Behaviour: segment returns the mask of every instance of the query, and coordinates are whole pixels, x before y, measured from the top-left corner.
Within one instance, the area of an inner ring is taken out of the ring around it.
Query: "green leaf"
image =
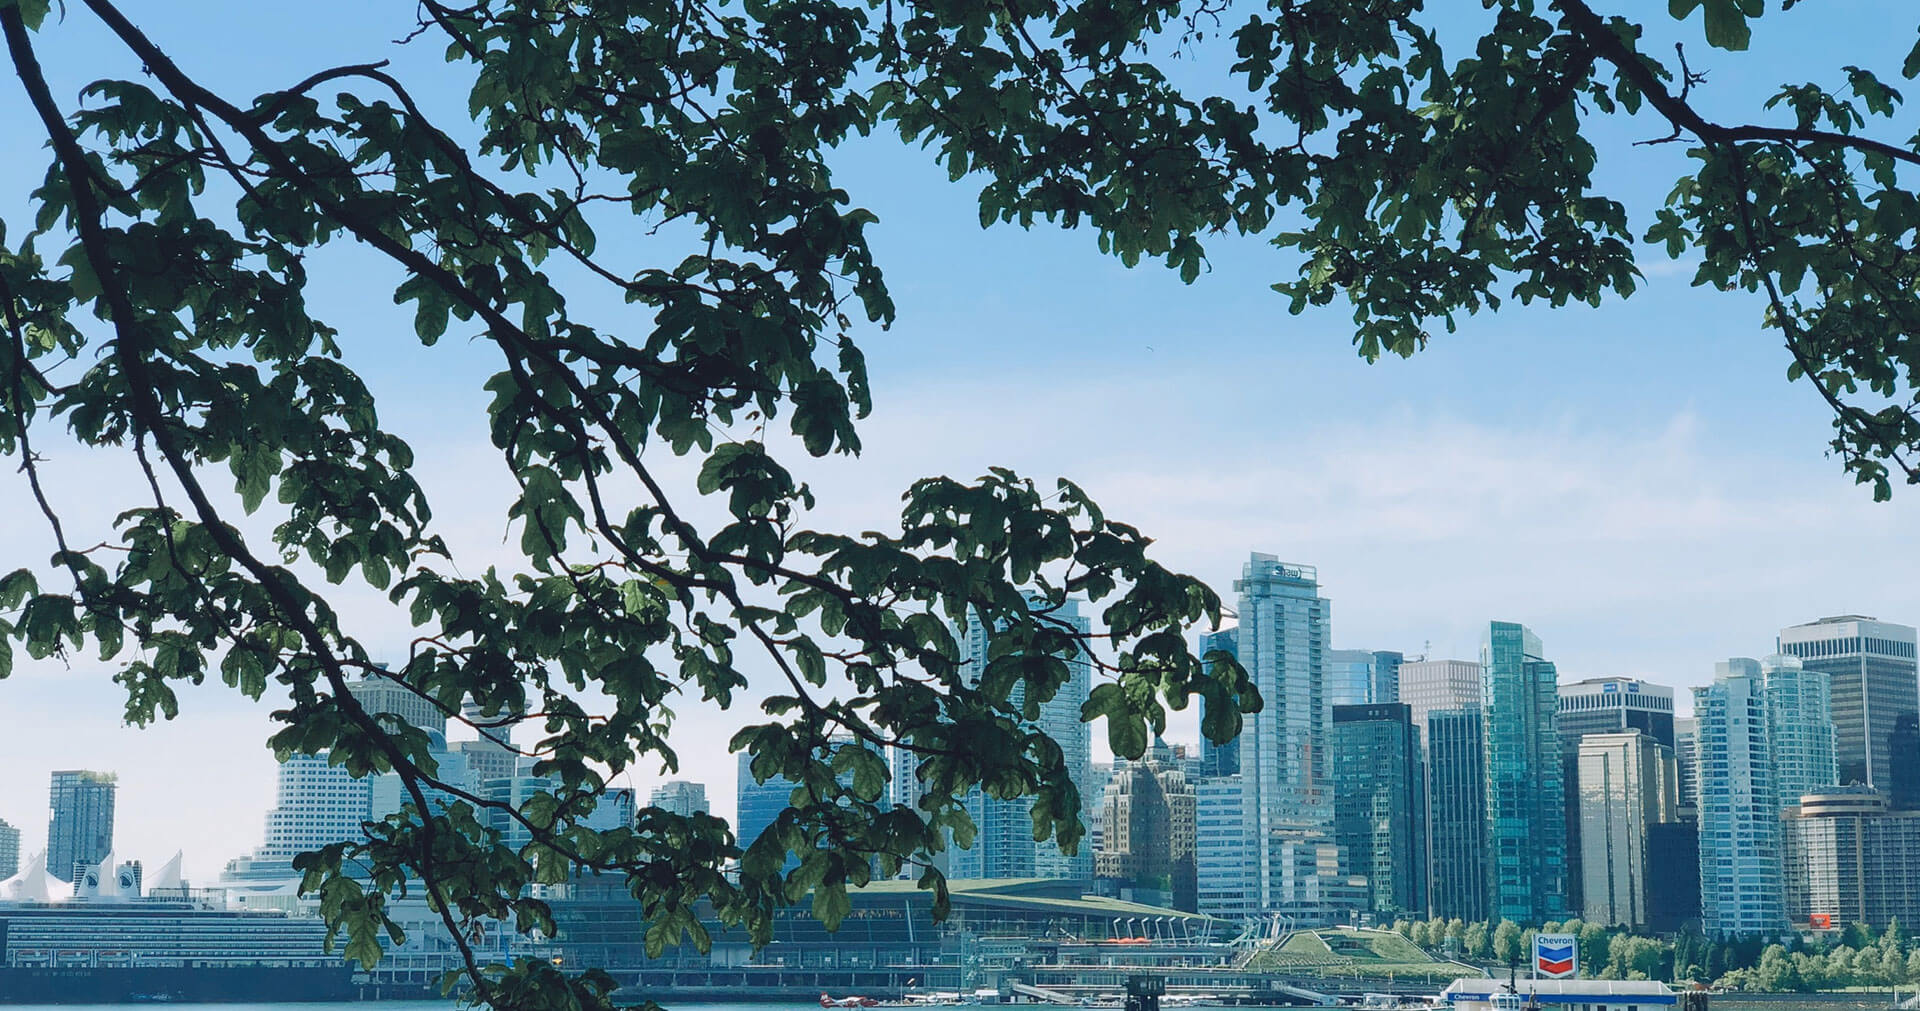
[[[851,903],[845,884],[822,884],[813,890],[812,913],[827,931],[837,930],[842,921],[851,911]]]
[[[1704,22],[1706,39],[1711,46],[1730,51],[1743,51],[1747,49],[1751,38],[1751,30],[1748,24],[1748,15],[1742,10],[1740,0],[1704,0]]]
[[[21,14],[22,21],[29,30],[38,31],[51,8],[51,0],[2,0],[0,6],[11,6],[17,8]]]

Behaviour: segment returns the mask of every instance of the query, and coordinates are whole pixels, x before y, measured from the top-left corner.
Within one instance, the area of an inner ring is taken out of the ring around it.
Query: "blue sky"
[[[1249,549],[1320,566],[1339,645],[1470,657],[1489,618],[1530,623],[1567,679],[1623,673],[1681,687],[1709,680],[1715,659],[1768,653],[1780,625],[1850,610],[1915,623],[1916,492],[1876,505],[1824,455],[1829,418],[1812,388],[1785,382],[1786,358],[1750,298],[1690,288],[1691,265],[1649,257],[1644,291],[1595,309],[1518,308],[1468,319],[1415,358],[1367,364],[1354,356],[1344,307],[1294,316],[1266,286],[1284,275],[1281,257],[1258,241],[1214,241],[1211,270],[1191,286],[1154,265],[1131,270],[1096,253],[1091,232],[980,230],[970,184],[952,185],[927,154],[872,140],[840,152],[839,183],[882,218],[871,234],[901,314],[892,331],[863,333],[878,399],[861,461],[813,461],[800,468],[823,494],[819,522],[864,528],[888,522],[908,481],[931,472],[971,477],[992,463],[1081,480],[1111,513],[1157,535],[1165,559],[1226,589]],[[116,769],[122,776],[121,850],[158,861],[185,847],[189,872],[203,879],[256,842],[273,783],[265,712],[217,687],[187,694],[175,725],[144,731],[121,729],[109,669],[82,660],[25,666],[0,687],[0,817],[43,835],[47,770],[76,767]],[[361,255],[316,257],[313,297],[378,395],[387,424],[412,442],[445,529],[468,570],[505,556],[505,480],[486,442],[479,384],[495,367],[482,346],[455,337],[423,350],[387,295],[397,277]],[[438,109],[464,105],[433,73],[437,49],[394,50],[408,5],[366,2],[308,6],[201,2],[127,5],[189,71],[226,90],[251,95],[329,64],[391,55]],[[1696,95],[1708,108],[1749,109],[1780,80],[1834,79],[1843,62],[1895,69],[1914,37],[1904,4],[1804,5],[1759,31],[1746,57],[1707,51],[1693,26],[1662,25],[1711,76]],[[1666,131],[1645,119],[1603,127],[1604,177],[1643,223],[1683,164],[1679,146],[1629,146]],[[68,451],[50,461],[59,496],[97,539],[130,490],[122,461]],[[690,777],[708,781],[718,811],[731,811],[733,764],[716,742],[742,718],[684,708],[680,738]],[[80,12],[43,32],[42,55],[68,108],[105,45]],[[0,559],[10,566],[42,560],[48,551],[17,481],[0,485]],[[45,164],[32,145],[15,141],[0,168],[0,212],[19,235],[24,195]],[[410,631],[370,593],[347,594],[346,607],[364,638],[398,652]],[[602,242],[637,264],[679,258],[680,250],[608,232]],[[34,135],[12,77],[0,84],[0,126],[9,137]],[[1910,116],[1886,136],[1912,134]]]

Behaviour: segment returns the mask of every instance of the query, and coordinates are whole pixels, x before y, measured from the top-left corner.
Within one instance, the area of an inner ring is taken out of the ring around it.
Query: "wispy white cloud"
[[[1064,474],[1082,483],[1114,516],[1151,532],[1164,561],[1227,589],[1249,549],[1317,565],[1333,606],[1335,644],[1470,656],[1488,618],[1532,624],[1566,677],[1628,672],[1676,686],[1705,680],[1716,657],[1765,653],[1782,623],[1853,609],[1901,621],[1920,617],[1920,594],[1904,576],[1920,545],[1912,495],[1877,506],[1816,454],[1749,447],[1720,420],[1683,411],[1624,420],[1549,410],[1521,425],[1469,420],[1407,402],[1339,419],[1288,406],[1285,396],[1225,404],[1218,388],[1185,375],[1132,372],[1088,380],[1069,390],[1010,378],[892,386],[866,428],[863,458],[800,462],[796,469],[822,496],[816,525],[868,530],[897,522],[900,494],[914,478],[938,472],[968,479],[999,463],[1044,480]],[[46,771],[88,766],[121,772],[121,849],[156,859],[185,846],[190,870],[204,878],[258,840],[261,813],[271,801],[272,759],[263,746],[271,706],[246,703],[219,687],[190,692],[178,723],[146,732],[122,729],[110,671],[82,662],[26,664],[16,680],[0,684],[1,815],[36,837],[44,832]],[[463,572],[513,558],[504,512],[511,485],[480,432],[441,429],[415,439],[423,478]],[[675,726],[685,776],[707,782],[717,811],[731,811],[734,763],[724,742],[752,713],[721,714],[688,700]],[[85,537],[98,538],[117,503],[97,493],[116,479],[107,464],[61,458],[61,487]],[[411,632],[376,592],[345,591],[342,613],[382,649],[401,650]],[[11,483],[0,487],[0,507],[16,520],[0,527],[0,558],[45,557],[44,533]],[[659,461],[683,488],[691,472],[683,461]],[[656,777],[639,769],[625,782],[645,792]]]

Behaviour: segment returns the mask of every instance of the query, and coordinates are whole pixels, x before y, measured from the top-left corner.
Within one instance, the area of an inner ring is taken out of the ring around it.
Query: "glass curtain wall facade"
[[[1332,850],[1332,811],[1327,795],[1329,707],[1326,686],[1326,656],[1330,639],[1330,604],[1320,594],[1314,567],[1282,562],[1271,554],[1252,553],[1234,587],[1239,595],[1238,657],[1263,696],[1265,707],[1247,720],[1241,739],[1241,781],[1247,794],[1254,841],[1259,852],[1257,894],[1262,909],[1296,916],[1306,923],[1331,914],[1322,877],[1329,873],[1327,850]]]
[[[1240,737],[1221,743],[1216,743],[1201,735],[1200,748],[1202,774],[1210,776],[1231,776],[1240,772]],[[1215,651],[1223,651],[1238,658],[1238,629],[1230,627],[1215,632],[1199,634],[1196,654],[1203,659]],[[1204,723],[1208,704],[1203,697],[1201,704],[1201,716]]]
[[[1781,629],[1778,651],[1800,658],[1806,669],[1828,675],[1839,779],[1842,784],[1863,784],[1882,791],[1890,790],[1891,739],[1903,714],[1920,712],[1920,669],[1916,660],[1916,630],[1911,626],[1879,621],[1865,615],[1842,615]]]
[[[1084,837],[1075,855],[1063,854],[1055,840],[1034,842],[1030,798],[1004,800],[988,797],[976,787],[964,801],[978,832],[970,850],[949,850],[949,875],[958,878],[1048,878],[1090,881],[1094,878],[1093,840]],[[1069,659],[1070,678],[1050,699],[1042,703],[1034,726],[1059,744],[1067,769],[1081,796],[1081,821],[1089,826],[1097,819],[1091,807],[1101,794],[1094,792],[1090,728],[1079,716],[1091,690],[1091,667],[1082,659]],[[970,615],[966,628],[959,633],[964,657],[963,676],[976,685],[985,671],[991,635],[979,618]],[[1080,612],[1078,601],[1069,598],[1050,611],[1053,618],[1069,623],[1083,635],[1091,632],[1091,619]],[[1025,704],[1025,682],[1016,684],[1008,698],[1015,710]],[[1030,596],[1029,601],[1037,607],[1043,602]]]
[[[1773,771],[1772,754],[1760,663],[1746,657],[1719,662],[1713,684],[1693,689],[1698,726],[1699,854],[1702,929],[1709,934],[1771,935],[1785,927],[1780,805]]]
[[[1328,705],[1335,706],[1365,705],[1372,702],[1374,653],[1366,650],[1329,650],[1326,655]]]
[[[1580,839],[1583,850],[1581,865],[1584,876],[1582,917],[1588,922],[1609,926],[1643,927],[1649,922],[1649,842],[1653,826],[1672,821],[1677,801],[1672,750],[1637,730],[1587,735],[1581,739],[1578,750]]]
[[[1522,624],[1492,621],[1483,650],[1483,734],[1485,743],[1489,916],[1533,924],[1567,916],[1567,851],[1563,774],[1556,729],[1557,675],[1555,666],[1543,658],[1541,640]]]
[[[1762,659],[1759,664],[1768,717],[1768,728],[1778,804],[1783,808],[1797,805],[1802,795],[1826,791],[1839,784],[1834,738],[1835,729],[1830,710],[1830,688],[1828,676],[1805,669],[1802,661],[1790,655],[1776,654]]]
[[[1474,707],[1431,711],[1427,716],[1428,818],[1428,871],[1430,895],[1430,915],[1476,921],[1487,919],[1485,783],[1481,709]]]
[[[1335,839],[1347,858],[1348,873],[1367,877],[1369,910],[1386,921],[1397,915],[1422,915],[1427,907],[1425,859],[1424,778],[1419,741],[1404,703],[1333,707],[1332,744],[1338,758],[1334,770]]]
[[[1892,807],[1897,810],[1920,810],[1920,714],[1906,714],[1898,720],[1890,740],[1890,780],[1888,794]]]
[[[1636,730],[1648,735],[1657,745],[1666,747],[1671,758],[1674,742],[1674,700],[1672,688],[1628,678],[1596,678],[1559,686],[1556,718],[1563,773],[1563,791],[1566,807],[1569,907],[1577,911],[1585,907],[1583,891],[1587,878],[1582,867],[1585,851],[1580,834],[1583,828],[1582,787],[1580,780],[1580,744],[1585,735]]]
[[[1373,678],[1371,702],[1381,704],[1400,702],[1399,691],[1399,671],[1405,661],[1403,653],[1396,651],[1373,651]]]

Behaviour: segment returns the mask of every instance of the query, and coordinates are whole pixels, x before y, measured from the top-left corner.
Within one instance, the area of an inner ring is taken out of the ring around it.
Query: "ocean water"
[[[458,1006],[451,1001],[421,1000],[411,1001],[242,1003],[201,1004],[27,1005],[0,1005],[7,1011],[128,1011],[133,1008],[166,1008],[172,1011],[453,1011]],[[1889,1006],[1884,995],[1872,998],[1854,994],[1778,996],[1718,995],[1711,1000],[1710,1011],[1796,1011],[1803,1008],[1815,1011],[1882,1011]],[[798,1000],[749,1003],[667,1003],[668,1011],[819,1011],[814,1001]],[[1020,1011],[1046,1011],[1045,1006],[1013,1005]],[[935,1006],[926,1011],[952,1011]],[[965,1011],[981,1011],[977,1006]]]

